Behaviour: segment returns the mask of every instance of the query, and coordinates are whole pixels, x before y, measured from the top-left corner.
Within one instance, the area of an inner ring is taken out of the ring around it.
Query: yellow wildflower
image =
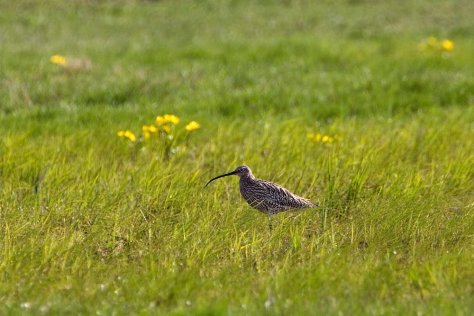
[[[324,135],[320,133],[308,133],[307,136],[307,138],[315,142],[320,142],[330,144],[334,142],[335,140],[335,138],[331,136],[327,135]]]
[[[180,120],[178,116],[170,114],[166,114],[165,113],[164,118],[167,122],[173,123],[172,124],[176,125],[178,124]]]
[[[170,114],[165,114],[162,116],[157,116],[155,121],[158,126],[165,125],[163,124],[170,123],[176,125],[180,122],[180,118],[178,116]]]
[[[324,143],[332,143],[334,140],[331,136],[325,135],[324,135],[321,140]]]
[[[165,125],[163,126],[162,127],[163,131],[168,134],[171,133],[171,127],[169,125]]]
[[[454,49],[454,45],[453,41],[452,41],[448,39],[443,39],[445,40],[441,41],[441,47],[442,51],[450,52]]]
[[[185,128],[188,131],[192,131],[196,130],[200,128],[200,124],[195,121],[192,121],[186,125]]]
[[[309,135],[308,133],[308,138],[309,138],[314,141],[318,142],[321,141],[322,135],[319,133],[313,134],[315,133],[310,133]]]
[[[129,131],[126,131],[125,137],[129,139],[130,141],[135,142],[136,140],[136,136],[134,135],[135,134]]]
[[[142,132],[145,133],[156,133],[158,130],[155,126],[151,125],[143,125],[142,128]]]
[[[151,125],[143,125],[142,128],[142,132],[145,139],[149,139],[151,137],[151,133],[156,133],[158,130],[155,126]]]
[[[134,142],[136,141],[136,137],[134,133],[128,130],[124,130],[126,131],[121,131],[117,132],[117,134],[119,137],[123,137],[128,139],[133,142]]]
[[[57,65],[63,66],[67,64],[67,61],[65,57],[57,54],[50,57],[50,62]]]
[[[322,136],[320,133],[308,133],[307,136],[307,138],[316,142],[319,142],[321,140]]]
[[[159,125],[159,126],[167,123],[167,120],[162,116],[157,116],[155,122],[156,120],[156,124]]]

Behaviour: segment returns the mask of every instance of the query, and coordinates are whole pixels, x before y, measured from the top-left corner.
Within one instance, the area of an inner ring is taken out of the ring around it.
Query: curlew
[[[279,185],[274,183],[256,178],[248,166],[239,166],[233,171],[216,177],[208,181],[205,187],[207,187],[209,183],[219,178],[234,175],[240,176],[240,192],[243,197],[250,206],[269,216],[283,211],[300,209],[318,207],[317,203],[314,203],[308,199],[299,196],[293,193]]]

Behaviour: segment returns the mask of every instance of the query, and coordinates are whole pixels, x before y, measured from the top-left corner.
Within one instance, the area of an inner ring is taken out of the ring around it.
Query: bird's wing
[[[293,193],[281,186],[277,184],[270,182],[262,180],[260,184],[268,193],[265,197],[266,201],[274,205],[282,210],[293,209],[293,208],[312,207],[316,205],[310,201],[310,200],[299,196]]]

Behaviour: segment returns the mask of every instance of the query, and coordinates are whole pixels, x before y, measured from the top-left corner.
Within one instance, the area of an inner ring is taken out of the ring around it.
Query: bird
[[[217,176],[208,181],[205,186],[206,187],[212,182],[220,178],[233,175],[236,175],[240,177],[239,185],[241,194],[248,204],[259,211],[269,216],[270,229],[272,228],[270,218],[270,216],[284,211],[317,207],[319,203],[314,203],[308,199],[297,195],[277,184],[264,180],[256,178],[248,166],[243,165],[236,168],[234,171]]]

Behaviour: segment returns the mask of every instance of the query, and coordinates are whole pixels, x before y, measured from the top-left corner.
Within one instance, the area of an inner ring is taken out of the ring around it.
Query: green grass
[[[0,1],[0,186],[0,314],[321,314],[471,315],[474,311],[474,80],[473,1],[343,1],[314,3],[310,1],[168,1],[70,2],[52,1]],[[224,178],[203,189],[207,179],[243,164],[249,165],[256,176],[276,182],[301,195],[320,202],[320,208],[279,214],[273,218],[274,230],[269,232],[266,217],[251,208],[241,199],[236,178]],[[172,146],[165,138],[133,144],[116,136],[117,130],[130,129],[139,135],[142,125],[152,123],[157,114],[173,113],[181,117]],[[455,50],[449,54],[419,50],[418,44],[431,35],[454,40]],[[92,61],[91,69],[67,70],[48,62],[53,53]],[[305,136],[309,131],[339,136],[334,144],[314,143]],[[203,127],[188,136],[182,127],[193,119]]]

